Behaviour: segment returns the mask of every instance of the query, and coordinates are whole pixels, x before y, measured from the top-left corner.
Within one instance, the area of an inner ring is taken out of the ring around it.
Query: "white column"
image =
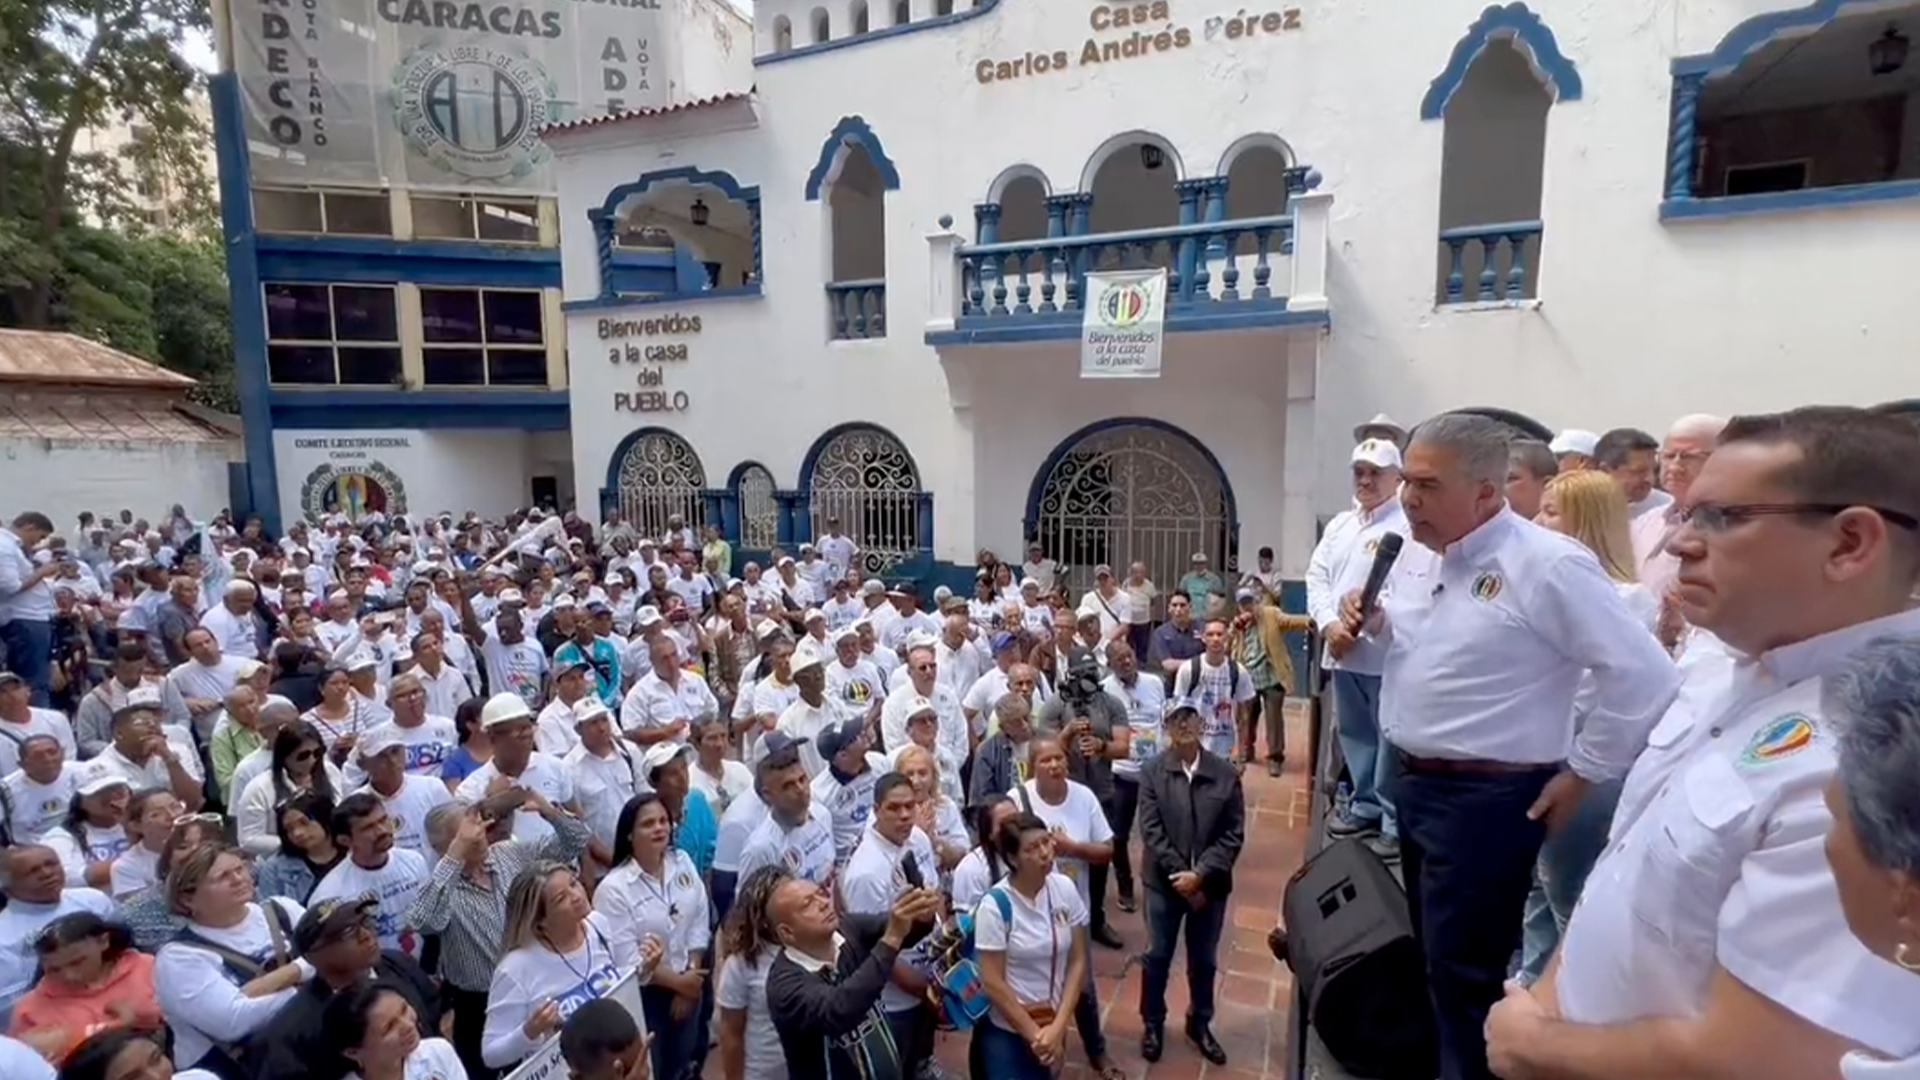
[[[931,331],[946,331],[954,328],[959,312],[960,275],[957,252],[963,241],[962,237],[953,231],[951,217],[942,217],[939,232],[927,234],[930,261],[928,283],[929,310],[926,330]]]
[[[1292,280],[1288,294],[1288,309],[1298,311],[1325,311],[1328,307],[1326,288],[1330,238],[1330,218],[1333,196],[1328,192],[1314,191],[1293,195],[1290,201],[1294,215],[1294,251],[1291,262]]]
[[[1281,573],[1288,579],[1303,578],[1316,540],[1316,516],[1313,485],[1317,468],[1315,434],[1317,371],[1320,352],[1325,340],[1325,331],[1319,328],[1298,328],[1289,335],[1286,358],[1285,445],[1282,482],[1282,538],[1276,554]],[[1296,246],[1296,259],[1301,249]]]

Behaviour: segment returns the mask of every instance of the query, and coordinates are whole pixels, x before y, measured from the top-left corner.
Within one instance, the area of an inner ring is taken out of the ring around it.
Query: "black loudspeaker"
[[[1433,1080],[1439,1073],[1437,1040],[1421,950],[1416,942],[1405,893],[1388,868],[1358,840],[1346,840],[1332,844],[1294,874],[1286,889],[1283,902],[1288,958],[1307,1011],[1307,1018],[1331,1057],[1351,1076],[1365,1080]]]

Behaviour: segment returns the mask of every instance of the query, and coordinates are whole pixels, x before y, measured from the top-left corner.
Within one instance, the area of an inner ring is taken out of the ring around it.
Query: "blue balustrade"
[[[1219,222],[1193,222],[1172,226],[1106,234],[1061,236],[963,246],[956,252],[961,265],[961,318],[986,318],[1082,311],[1088,272],[1167,269],[1169,310],[1217,304],[1262,303],[1284,307],[1294,222],[1290,214]],[[1197,258],[1196,253],[1219,253]]]
[[[886,337],[886,284],[883,278],[828,283],[825,287],[829,302],[832,338],[836,340],[857,340],[878,339]]]
[[[1512,301],[1534,298],[1537,293],[1537,281],[1529,267],[1530,259],[1537,261],[1544,223],[1536,220],[1459,227],[1442,231],[1439,238],[1446,267],[1440,298],[1440,304]]]

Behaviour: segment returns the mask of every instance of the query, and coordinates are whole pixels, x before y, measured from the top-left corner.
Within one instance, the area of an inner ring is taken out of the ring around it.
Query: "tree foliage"
[[[232,407],[232,366],[227,289],[211,177],[202,163],[209,136],[201,77],[182,56],[186,36],[210,30],[209,0],[0,0],[0,325],[70,330],[203,380],[207,404]],[[157,192],[166,214],[151,220]]]

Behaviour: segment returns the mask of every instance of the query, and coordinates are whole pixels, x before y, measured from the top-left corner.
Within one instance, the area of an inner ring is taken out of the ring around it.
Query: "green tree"
[[[200,78],[182,56],[184,37],[210,30],[209,0],[0,0],[0,325],[71,330],[202,380],[209,405],[232,406],[231,343],[223,252],[217,236],[211,180],[200,162],[210,135],[197,107]],[[141,189],[166,191],[175,234],[158,233],[146,217]],[[124,145],[97,152],[87,134],[118,126],[131,133]]]

